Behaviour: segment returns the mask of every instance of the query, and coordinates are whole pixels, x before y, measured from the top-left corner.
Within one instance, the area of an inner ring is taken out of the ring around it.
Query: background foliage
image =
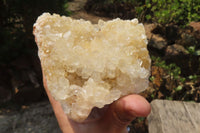
[[[117,17],[128,19],[135,17],[140,19],[139,20],[143,22],[146,21],[158,23],[163,25],[168,24],[172,24],[170,23],[181,25],[187,25],[189,22],[194,21],[199,21],[200,19],[200,0],[90,0],[88,1],[93,1],[92,5],[87,8],[94,8],[100,12],[106,12],[107,14],[108,15],[112,17]],[[109,12],[114,12],[112,13]]]
[[[152,21],[163,24],[167,24],[171,23],[176,24],[183,25],[187,24],[192,21],[199,21],[200,19],[200,1],[198,0],[145,0],[145,4],[142,5],[137,7],[136,9],[138,14],[145,12],[145,18]]]

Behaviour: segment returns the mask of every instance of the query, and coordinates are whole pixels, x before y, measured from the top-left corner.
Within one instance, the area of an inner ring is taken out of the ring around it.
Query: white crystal
[[[93,107],[102,108],[104,105],[109,104],[123,96],[128,94],[141,92],[147,88],[150,68],[150,60],[147,49],[147,40],[143,25],[138,23],[138,19],[128,20],[115,19],[107,22],[100,20],[97,25],[92,25],[91,22],[82,20],[74,20],[69,17],[61,16],[55,14],[51,15],[49,13],[45,13],[39,17],[34,25],[34,33],[39,50],[39,55],[46,80],[48,88],[55,99],[59,101],[62,105],[65,113],[74,120],[81,122],[87,118]]]

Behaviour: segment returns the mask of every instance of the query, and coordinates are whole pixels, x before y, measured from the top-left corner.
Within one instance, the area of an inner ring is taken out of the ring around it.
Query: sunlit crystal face
[[[148,84],[149,71],[150,67],[150,60],[147,49],[147,41],[143,25],[138,23],[137,19],[122,21],[124,20],[117,19],[106,22],[100,20],[97,25],[92,25],[89,21],[79,20],[74,20],[68,17],[60,16],[55,14],[51,15],[47,13],[42,14],[34,25],[34,33],[39,49],[39,55],[44,73],[46,77],[48,88],[55,99],[59,101],[63,106],[65,113],[71,118],[77,121],[85,120],[93,107],[97,107],[102,108],[104,105],[109,104],[116,100],[122,96],[132,93],[137,93],[142,91],[147,88]]]

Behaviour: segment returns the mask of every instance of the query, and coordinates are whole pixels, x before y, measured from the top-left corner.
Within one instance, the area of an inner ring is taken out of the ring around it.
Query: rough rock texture
[[[69,17],[61,16],[54,14],[52,15],[45,13],[39,17],[34,25],[34,33],[39,49],[39,55],[44,73],[46,77],[48,88],[55,99],[61,102],[65,112],[69,117],[77,121],[82,121],[86,119],[93,107],[103,108],[105,104],[109,104],[116,100],[122,96],[132,93],[137,93],[142,91],[147,88],[150,66],[150,60],[147,49],[147,41],[143,24],[139,24],[137,19],[122,21],[124,20],[117,19],[106,22],[100,20],[97,25],[92,25],[91,22],[82,20],[74,20]]]
[[[44,101],[46,102],[36,103],[34,105],[30,105],[27,109],[24,109],[18,112],[14,112],[6,114],[0,115],[0,132],[3,133],[61,133],[61,131],[59,127],[53,111],[51,106],[48,101]]]
[[[173,56],[186,55],[188,53],[186,49],[181,45],[177,44],[175,44],[167,46],[166,51],[165,49],[165,54],[166,58],[172,58]]]
[[[175,101],[159,100],[155,100],[151,103],[152,109],[151,113],[148,117],[148,123],[149,133],[199,133],[200,131],[200,111],[199,113],[200,108],[200,104],[198,103],[187,102]]]

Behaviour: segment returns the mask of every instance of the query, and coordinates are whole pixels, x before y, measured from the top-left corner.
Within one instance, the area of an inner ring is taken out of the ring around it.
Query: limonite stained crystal
[[[43,71],[46,78],[48,88],[54,98],[60,102],[66,114],[73,120],[80,122],[86,119],[90,113],[93,107],[101,108],[105,105],[109,104],[123,96],[134,93],[138,93],[144,90],[148,87],[148,80],[150,73],[150,63],[151,63],[147,48],[147,39],[145,33],[144,26],[139,23],[137,19],[129,20],[114,19],[106,22],[99,20],[98,24],[93,24],[89,21],[81,20],[75,20],[69,17],[62,16],[55,14],[43,13],[37,20],[34,26],[34,31],[33,31],[39,50],[38,54],[40,58]]]

